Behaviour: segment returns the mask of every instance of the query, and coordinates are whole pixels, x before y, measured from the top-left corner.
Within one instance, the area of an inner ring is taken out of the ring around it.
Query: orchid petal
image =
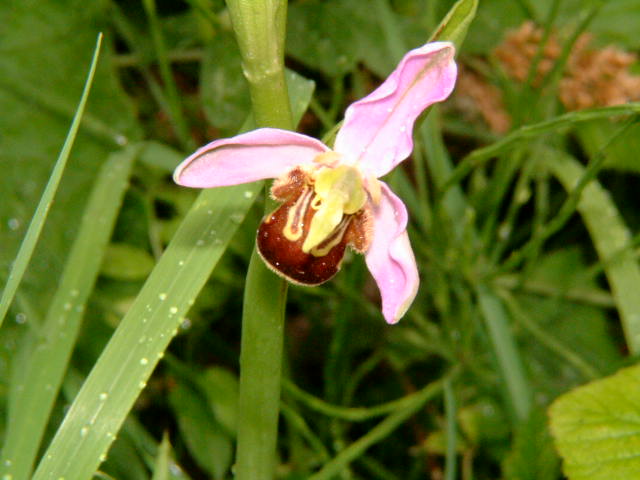
[[[448,97],[454,87],[457,71],[454,59],[455,50],[453,44],[446,42],[433,42],[408,52],[388,78],[374,91],[366,97],[350,105],[346,111],[344,123],[337,136],[334,149],[344,155],[348,161],[358,163],[364,172],[379,177],[387,173],[399,163],[410,155],[413,148],[412,131],[415,120],[427,107]]]
[[[272,128],[262,128],[227,139],[216,140],[201,148],[181,163],[174,172],[174,181],[180,185],[198,188],[206,188],[241,184],[269,178],[277,178],[296,166],[311,163],[316,156],[328,150],[328,147],[318,140],[298,133]]]
[[[374,221],[374,230],[371,244],[365,255],[366,263],[379,288],[382,301],[382,313],[387,322],[391,324],[395,323],[402,317],[413,301],[417,293],[419,282],[417,267],[406,229],[408,215],[405,205],[390,189],[384,182],[380,182],[381,186],[381,194],[380,203],[373,209]]]

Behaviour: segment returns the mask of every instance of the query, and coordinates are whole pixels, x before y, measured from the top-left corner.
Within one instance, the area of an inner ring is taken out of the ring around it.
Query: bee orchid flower
[[[196,151],[178,166],[174,174],[174,182],[187,187],[206,188],[233,185],[274,178],[271,196],[282,204],[262,220],[257,235],[257,249],[269,268],[293,283],[312,286],[325,282],[337,273],[347,246],[365,255],[366,264],[380,289],[383,315],[388,323],[396,323],[408,309],[416,295],[419,283],[418,271],[407,233],[407,209],[403,203],[380,178],[409,156],[413,148],[412,131],[415,120],[427,107],[448,97],[454,86],[457,73],[453,45],[447,42],[433,42],[408,52],[388,78],[373,93],[349,106],[332,148],[309,136],[279,129],[263,128],[229,138],[214,141]]]

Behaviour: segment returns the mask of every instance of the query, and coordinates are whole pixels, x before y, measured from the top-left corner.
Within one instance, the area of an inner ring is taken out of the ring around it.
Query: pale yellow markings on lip
[[[303,231],[305,214],[313,197],[313,189],[307,186],[302,193],[288,211],[287,221],[283,230],[283,235],[290,241],[296,241],[301,238]]]
[[[318,246],[332,235],[345,215],[354,214],[364,207],[367,200],[367,196],[360,171],[356,167],[345,165],[339,165],[334,168],[323,168],[316,172],[314,179],[314,191],[319,202],[314,199],[313,206],[318,209],[311,222],[308,234],[301,249],[307,254],[314,248]]]

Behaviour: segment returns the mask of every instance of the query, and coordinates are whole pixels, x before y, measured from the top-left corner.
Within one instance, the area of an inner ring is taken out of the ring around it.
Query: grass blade
[[[13,398],[10,409],[5,443],[0,460],[0,478],[28,479],[52,408],[62,381],[79,332],[85,306],[99,271],[104,251],[109,239],[127,187],[132,165],[138,149],[130,146],[125,150],[112,155],[103,166],[88,201],[78,234],[71,250],[57,290],[37,339],[28,338],[29,344],[22,346],[29,352],[24,356],[26,365],[20,365],[22,373],[17,384],[11,385]]]
[[[106,456],[106,452],[136,399],[181,323],[186,313],[222,255],[261,187],[261,182],[250,185],[204,190],[199,196],[128,312],[125,316],[78,394],[35,473],[34,480],[67,478],[89,479]]]
[[[8,278],[0,300],[0,327],[11,304],[28,265],[38,240],[63,173],[79,128],[82,117],[92,84],[97,65],[103,34],[99,34],[84,89],[70,128],[49,180],[24,238]]]
[[[510,404],[517,420],[522,421],[527,419],[531,410],[533,396],[531,390],[518,349],[515,339],[512,334],[510,327],[507,313],[500,299],[484,285],[480,285],[477,292],[479,304],[495,353],[502,376],[504,380]]]
[[[584,188],[577,207],[591,236],[594,245],[602,262],[622,324],[628,348],[633,355],[640,353],[640,297],[637,293],[637,289],[640,284],[640,268],[631,247],[624,251],[624,247],[630,247],[631,234],[609,194],[597,181],[593,181]],[[585,173],[585,168],[568,155],[558,151],[558,155],[546,162],[547,166],[569,192],[578,184]]]
[[[192,303],[214,268],[262,187],[262,181],[252,184],[205,190],[200,194],[102,354],[85,382],[36,470],[33,480],[86,479],[91,478],[99,464],[106,459],[106,453],[134,403]],[[313,83],[293,74],[288,77],[295,119],[300,119],[313,93]]]

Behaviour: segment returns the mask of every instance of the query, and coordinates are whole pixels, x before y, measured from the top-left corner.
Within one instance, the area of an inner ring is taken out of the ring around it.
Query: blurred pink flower
[[[453,44],[446,42],[433,42],[408,52],[388,78],[371,94],[347,107],[343,124],[337,135],[333,149],[313,138],[285,130],[262,128],[227,139],[217,140],[201,148],[180,164],[173,175],[177,184],[197,188],[208,188],[246,183],[269,178],[276,178],[270,194],[283,205],[264,218],[258,232],[257,243],[260,254],[270,268],[294,283],[317,286],[337,274],[347,245],[365,255],[366,264],[380,289],[383,315],[388,323],[395,323],[402,317],[415,298],[419,284],[418,271],[407,233],[407,210],[403,203],[380,178],[409,156],[413,148],[412,131],[415,120],[427,107],[448,97],[454,86],[457,72]]]

